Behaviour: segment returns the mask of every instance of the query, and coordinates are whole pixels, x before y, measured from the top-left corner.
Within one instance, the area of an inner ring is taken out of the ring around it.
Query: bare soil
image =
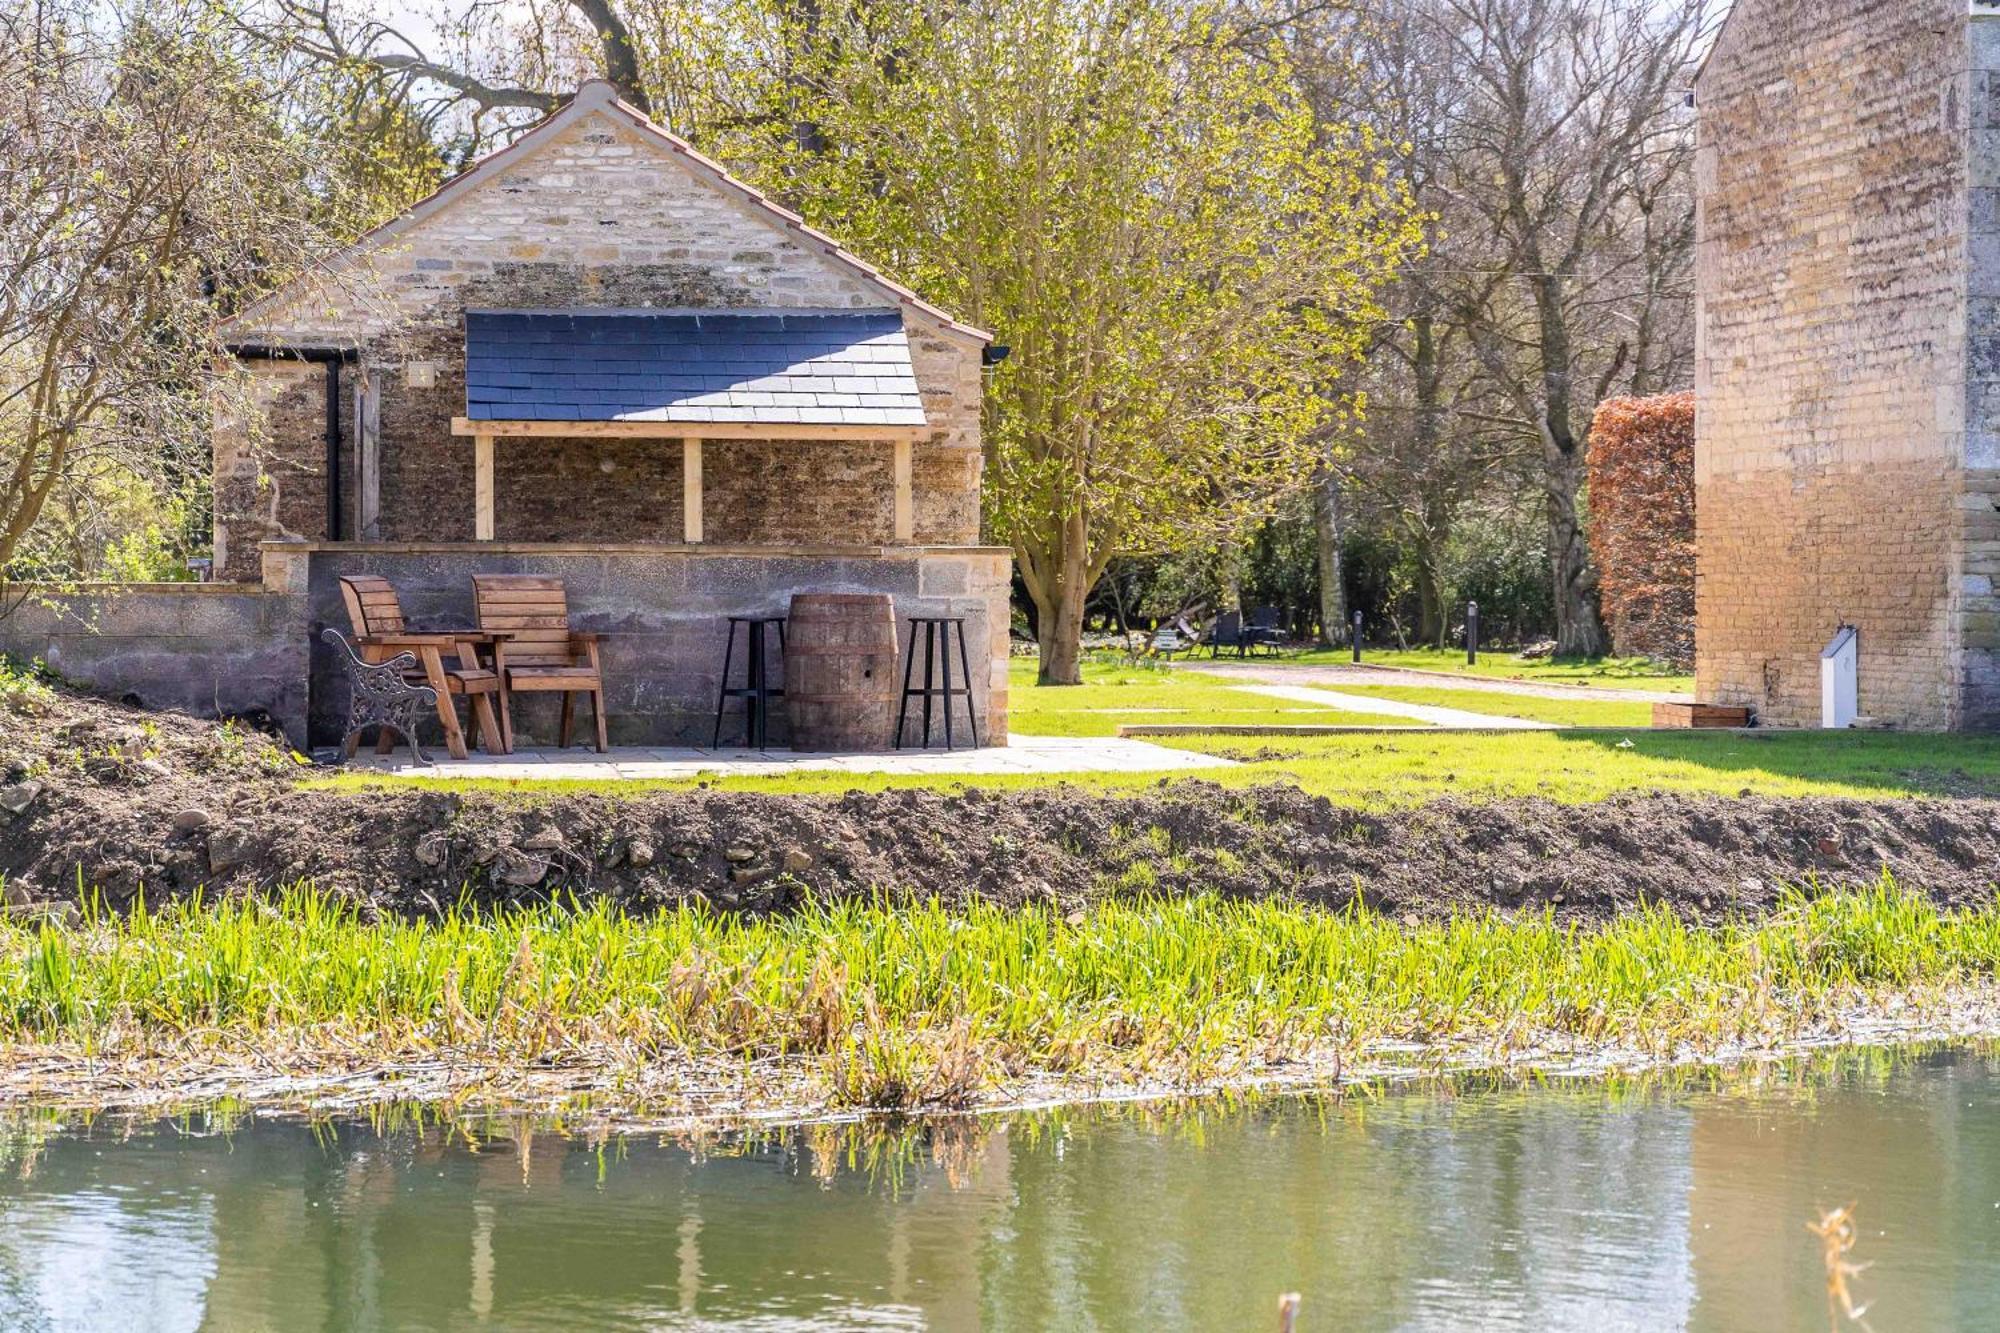
[[[1344,808],[1284,785],[1232,791],[1193,778],[1122,796],[1058,786],[1033,791],[895,791],[808,798],[696,790],[635,795],[515,798],[424,790],[302,791],[299,760],[263,733],[58,693],[0,701],[0,870],[10,911],[61,913],[93,887],[115,906],[143,891],[148,903],[203,892],[250,893],[307,880],[355,900],[364,912],[436,913],[456,903],[532,902],[571,893],[640,908],[703,900],[725,910],[780,911],[803,897],[869,894],[1079,905],[1108,894],[1217,892],[1429,916],[1476,908],[1552,909],[1568,919],[1599,920],[1648,900],[1703,918],[1770,907],[1785,885],[1863,883],[1887,871],[1949,904],[1989,900],[2000,877],[2000,801],[1775,799],[1636,794],[1584,806],[1529,799],[1472,803],[1454,798],[1387,814]]]

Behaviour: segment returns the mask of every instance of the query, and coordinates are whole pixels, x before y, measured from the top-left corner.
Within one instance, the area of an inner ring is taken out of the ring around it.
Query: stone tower
[[[1697,680],[1702,699],[1751,706],[1768,725],[1817,725],[1820,649],[1843,623],[1859,628],[1861,714],[1909,730],[1973,730],[2000,724],[2000,251],[2000,4],[1989,0],[1738,0],[1698,78],[1697,424]]]

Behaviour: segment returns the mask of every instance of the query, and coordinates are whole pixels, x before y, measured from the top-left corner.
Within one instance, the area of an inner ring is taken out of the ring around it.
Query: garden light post
[[[1352,661],[1357,664],[1361,662],[1362,658],[1361,636],[1362,632],[1363,616],[1362,611],[1356,610],[1353,614],[1351,643]]]
[[[1466,649],[1466,661],[1468,666],[1476,665],[1477,659],[1478,629],[1478,606],[1476,600],[1468,600],[1465,637]]]

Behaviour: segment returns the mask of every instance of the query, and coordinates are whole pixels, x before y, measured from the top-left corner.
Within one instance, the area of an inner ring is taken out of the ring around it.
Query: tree
[[[1661,657],[1680,666],[1693,663],[1695,578],[1694,394],[1684,392],[1643,398],[1616,397],[1600,403],[1591,425],[1588,454],[1591,505],[1590,546],[1600,572],[1604,608],[1618,652]]]
[[[809,79],[821,143],[804,152],[792,137],[749,152],[812,218],[969,320],[993,329],[1013,353],[992,377],[987,425],[989,529],[1011,545],[1035,610],[1044,683],[1077,682],[1084,601],[1108,562],[1119,551],[1175,548],[1233,533],[1312,481],[1325,437],[1353,424],[1359,398],[1330,386],[1364,351],[1380,285],[1418,241],[1410,207],[1363,130],[1335,136],[1316,124],[1284,62],[1243,52],[1215,10],[1156,0],[1026,2],[852,16]]]
[[[1683,177],[1692,145],[1680,89],[1706,31],[1708,0],[1635,5],[1618,0],[1410,0],[1449,44],[1466,90],[1451,110],[1452,185],[1486,260],[1488,281],[1470,290],[1462,313],[1487,376],[1539,448],[1559,654],[1595,655],[1607,647],[1577,501],[1584,472],[1584,422],[1634,360],[1633,328],[1645,330],[1637,373],[1652,382],[1660,353],[1645,314],[1654,311],[1673,264],[1660,262],[1659,247],[1685,251],[1690,232],[1650,224],[1648,209],[1674,196],[1664,184]]]
[[[138,479],[166,495],[206,464],[213,321],[221,304],[266,273],[282,272],[349,227],[332,207],[321,161],[272,114],[287,94],[240,63],[225,33],[193,11],[164,4],[115,13],[46,3],[0,10],[0,454],[0,579],[31,562],[33,536],[53,497],[74,485],[73,495],[128,494],[116,478]]]

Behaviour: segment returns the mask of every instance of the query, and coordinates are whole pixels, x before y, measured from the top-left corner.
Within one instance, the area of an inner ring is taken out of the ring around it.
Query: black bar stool
[[[725,653],[711,745],[718,746],[728,699],[737,698],[744,700],[744,745],[763,749],[768,743],[768,718],[771,700],[783,698],[784,689],[770,686],[766,652],[768,633],[774,626],[780,655],[785,652],[785,618],[781,616],[731,616],[728,620]],[[729,680],[738,625],[745,627],[746,647],[746,666],[743,686],[731,687]]]
[[[963,696],[974,749],[979,747],[978,728],[962,617],[911,617],[894,747],[901,748],[911,698],[922,699],[923,748],[929,748],[934,699],[942,699],[946,749],[954,748],[952,699]],[[922,686],[912,688],[911,682],[919,635],[923,638],[925,671]],[[954,686],[950,661],[952,636],[956,634],[962,685]],[[933,684],[935,667],[941,667],[941,684]]]

